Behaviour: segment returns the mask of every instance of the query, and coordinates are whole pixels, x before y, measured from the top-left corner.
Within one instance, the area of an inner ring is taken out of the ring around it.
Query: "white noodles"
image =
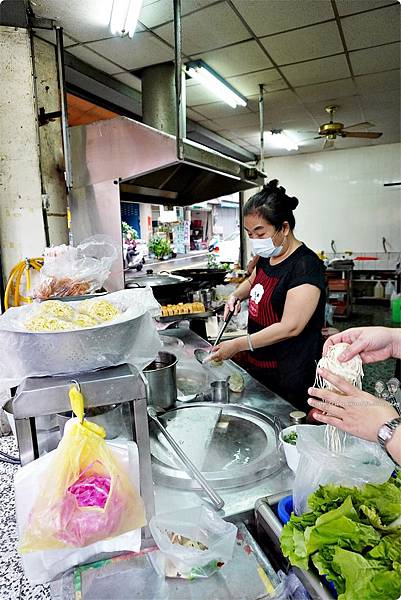
[[[361,359],[359,355],[346,362],[339,362],[338,358],[350,344],[345,343],[339,343],[330,347],[326,355],[319,360],[317,367],[326,369],[332,373],[340,376],[353,385],[362,390],[363,367]],[[331,451],[338,453],[343,452],[346,438],[346,433],[344,433],[334,426],[326,425],[325,434],[325,443],[327,448]],[[334,386],[316,372],[315,387],[324,388],[338,393],[342,393]]]

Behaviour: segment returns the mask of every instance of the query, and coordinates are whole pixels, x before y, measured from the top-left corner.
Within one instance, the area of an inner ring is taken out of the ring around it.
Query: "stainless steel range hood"
[[[263,177],[255,168],[218,153],[188,140],[183,140],[183,159],[177,159],[176,138],[172,135],[124,117],[120,117],[112,120],[99,122],[86,126],[73,127],[70,131],[72,158],[73,189],[110,180],[120,182],[121,200],[183,206],[256,187],[263,184]]]

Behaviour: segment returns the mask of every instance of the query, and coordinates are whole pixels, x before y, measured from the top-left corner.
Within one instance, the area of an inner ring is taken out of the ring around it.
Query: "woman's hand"
[[[233,340],[223,342],[219,344],[213,348],[211,353],[204,362],[210,362],[215,360],[220,361],[229,359],[239,352],[243,350],[242,343],[242,338],[238,338]]]
[[[394,329],[382,327],[362,327],[358,328],[352,328],[331,336],[324,345],[323,352],[325,356],[330,346],[342,342],[350,343],[350,347],[339,356],[339,360],[343,362],[348,361],[359,354],[364,364],[372,363],[385,360],[391,357],[399,357],[401,350],[401,331]]]
[[[229,312],[234,311],[234,316],[238,315],[241,310],[241,301],[239,297],[234,295],[230,296],[224,308],[224,320],[226,319],[229,313]]]
[[[320,375],[340,390],[340,394],[325,389],[311,388],[307,392],[316,398],[309,398],[308,404],[318,410],[311,411],[313,418],[317,421],[331,425],[351,434],[369,441],[377,441],[377,434],[380,427],[390,420],[399,416],[396,410],[387,402],[379,399],[370,394],[358,389],[340,377],[324,369],[317,369]]]

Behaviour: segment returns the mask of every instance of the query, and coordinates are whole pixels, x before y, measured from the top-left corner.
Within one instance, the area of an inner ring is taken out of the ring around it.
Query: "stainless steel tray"
[[[281,461],[278,445],[279,426],[274,420],[260,412],[240,404],[215,404],[196,402],[183,405],[164,414],[161,418],[164,425],[215,489],[239,487],[253,483],[278,471],[281,466]],[[157,481],[168,486],[178,487],[182,489],[199,489],[197,483],[191,480],[183,470],[180,461],[172,452],[165,440],[155,428],[151,427],[151,450],[154,476]]]

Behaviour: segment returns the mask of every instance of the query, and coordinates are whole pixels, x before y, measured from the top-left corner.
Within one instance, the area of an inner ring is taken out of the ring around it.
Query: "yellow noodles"
[[[80,305],[79,312],[87,315],[100,322],[110,321],[119,315],[120,311],[112,304],[106,300],[86,300]]]
[[[41,306],[41,313],[46,313],[62,319],[65,320],[71,320],[74,318],[75,312],[73,308],[67,304],[67,303],[55,300],[48,300],[50,301],[43,302]]]

